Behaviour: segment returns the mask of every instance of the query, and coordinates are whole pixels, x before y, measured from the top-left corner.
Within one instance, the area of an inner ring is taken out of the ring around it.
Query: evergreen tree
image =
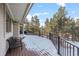
[[[44,31],[45,29],[45,35],[48,35],[50,31],[50,23],[48,18],[46,18],[45,25]]]

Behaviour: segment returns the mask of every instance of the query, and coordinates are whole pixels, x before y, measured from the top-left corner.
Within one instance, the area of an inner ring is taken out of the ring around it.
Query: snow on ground
[[[24,39],[23,40],[24,43],[27,49],[38,51],[44,51],[42,52],[46,51],[49,52],[50,55],[58,56],[57,51],[53,44],[49,39],[37,36],[33,35],[26,35]]]

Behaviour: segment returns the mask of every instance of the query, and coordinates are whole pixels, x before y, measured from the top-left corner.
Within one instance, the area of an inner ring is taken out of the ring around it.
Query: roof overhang
[[[25,23],[26,17],[31,8],[33,4],[31,3],[6,3],[6,5],[13,20],[18,22],[21,23]]]

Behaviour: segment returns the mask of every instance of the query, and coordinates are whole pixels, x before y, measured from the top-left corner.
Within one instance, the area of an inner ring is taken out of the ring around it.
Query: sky
[[[44,26],[44,25],[46,18],[50,18],[49,19],[53,17],[53,16],[60,6],[61,6],[65,7],[67,12],[68,12],[67,16],[69,16],[75,19],[78,18],[79,18],[79,4],[77,3],[35,3],[32,7],[29,13],[26,18],[30,21],[32,16],[37,15],[40,22],[40,25],[43,26]]]

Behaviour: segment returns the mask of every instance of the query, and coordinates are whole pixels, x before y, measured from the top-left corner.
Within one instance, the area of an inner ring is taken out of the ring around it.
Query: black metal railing
[[[59,55],[64,56],[79,56],[79,46],[75,44],[74,43],[74,42],[66,40],[66,39],[59,37],[61,36],[55,37],[51,34],[49,34],[49,38],[53,43],[57,50]]]

